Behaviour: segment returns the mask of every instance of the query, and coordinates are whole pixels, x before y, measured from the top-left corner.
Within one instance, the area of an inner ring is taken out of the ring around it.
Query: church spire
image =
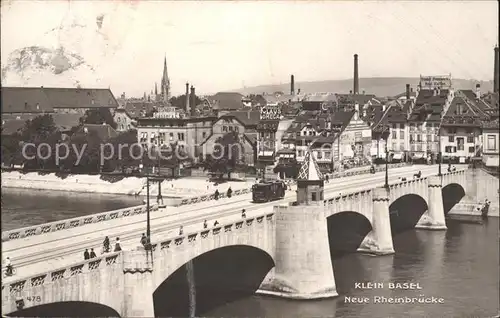
[[[162,101],[166,103],[168,103],[168,102],[170,98],[170,79],[169,81],[167,66],[166,56],[165,54],[164,62],[163,77],[162,75],[161,87]]]
[[[155,90],[154,91],[155,97],[158,95],[157,82],[155,82]]]

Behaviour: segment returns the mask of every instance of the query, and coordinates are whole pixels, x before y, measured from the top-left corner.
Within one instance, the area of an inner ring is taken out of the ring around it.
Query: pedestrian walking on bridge
[[[204,220],[203,227],[205,229],[208,227],[207,220]]]
[[[244,209],[242,209],[242,218],[246,218],[246,210]]]
[[[179,235],[183,235],[183,226],[181,225],[179,229]]]
[[[96,258],[96,253],[95,253],[93,248],[91,248],[90,255],[91,260],[92,258]]]
[[[108,253],[110,250],[110,242],[108,236],[106,236],[103,242],[103,253]]]
[[[114,252],[118,252],[122,251],[122,248],[121,247],[119,238],[117,236],[116,240]]]
[[[214,195],[214,199],[217,200],[218,200],[219,196],[219,192],[218,189],[216,189]]]
[[[232,190],[230,186],[227,191],[227,197],[230,198],[231,198],[232,194]]]
[[[90,255],[88,249],[85,249],[84,254],[84,260],[88,260],[90,257]]]
[[[145,234],[143,232],[142,235],[140,242],[142,246],[143,244],[143,247],[146,247],[147,242],[147,238]]]

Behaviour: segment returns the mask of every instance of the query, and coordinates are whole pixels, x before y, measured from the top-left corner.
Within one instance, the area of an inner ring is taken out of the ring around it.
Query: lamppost
[[[388,175],[388,143],[389,131],[388,127],[385,127],[384,133],[386,134],[385,143],[385,183],[384,187],[388,190],[389,190]]]
[[[442,176],[442,165],[441,167],[442,159],[441,141],[441,128],[442,118],[439,126],[438,129],[438,144],[439,150],[438,155],[439,153],[438,168],[438,176]]]
[[[147,218],[147,222],[146,227],[147,225],[146,234],[147,238],[150,240],[151,240],[150,235],[150,207],[149,188],[149,175],[147,175],[146,178],[146,187],[147,191],[146,206],[147,212],[146,210]]]

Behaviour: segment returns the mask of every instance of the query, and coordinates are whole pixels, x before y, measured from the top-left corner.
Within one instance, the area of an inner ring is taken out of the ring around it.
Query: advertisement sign
[[[281,108],[278,106],[265,106],[260,109],[260,119],[263,120],[279,120],[281,116]]]
[[[422,89],[435,89],[433,88],[449,89],[452,85],[451,75],[447,76],[420,76],[420,85]]]

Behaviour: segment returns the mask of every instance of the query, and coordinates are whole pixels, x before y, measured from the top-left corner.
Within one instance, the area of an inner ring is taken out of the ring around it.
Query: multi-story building
[[[410,111],[410,115],[408,119],[409,131],[410,156],[414,162],[425,162],[429,160],[433,161],[437,158],[439,151],[439,139],[438,134],[442,115],[446,112],[454,97],[454,92],[451,85],[451,76],[421,76],[420,82],[417,91],[417,98],[414,105]]]
[[[217,119],[216,117],[182,118],[147,117],[137,119],[137,128],[138,140],[146,149],[152,145],[158,146],[174,144],[178,145],[180,149],[183,149],[196,161],[201,153],[201,146],[209,137],[212,133],[212,126]]]
[[[482,140],[482,160],[483,164],[487,167],[491,167],[497,169],[500,165],[499,158],[500,154],[499,149],[500,148],[499,131],[500,127],[498,118],[491,121],[487,121],[483,122],[481,127],[482,129],[481,142]]]
[[[239,111],[227,112],[218,118],[213,122],[211,134],[201,143],[202,151],[207,155],[212,154],[218,139],[229,133],[236,132],[239,139],[239,144],[241,151],[239,154],[239,160],[247,165],[253,166],[255,164],[257,155],[257,125],[259,121],[259,112],[247,110],[249,111]]]

